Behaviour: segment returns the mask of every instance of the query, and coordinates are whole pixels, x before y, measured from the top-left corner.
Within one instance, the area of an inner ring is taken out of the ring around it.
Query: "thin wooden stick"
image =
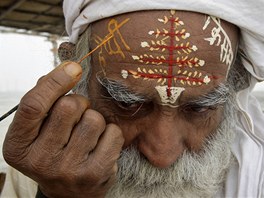
[[[77,63],[79,64],[83,61],[93,53],[99,48],[107,42],[114,36],[112,35],[106,36],[106,39],[104,40],[96,47],[91,51],[81,58]]]
[[[130,20],[128,19],[126,19],[126,20],[122,22],[122,23],[118,25],[118,27],[107,35],[106,35],[104,40],[97,46],[91,51],[89,52],[84,56],[76,63],[80,64],[82,62],[93,53],[102,46],[106,43],[112,38],[113,38],[114,35],[113,35],[115,31],[116,31],[126,23]],[[0,118],[0,122],[9,116],[18,109],[19,104],[18,104],[9,111],[2,116]]]
[[[2,116],[0,118],[0,122],[9,116],[14,112],[17,110],[19,105],[17,105],[14,107],[9,111]]]
[[[113,34],[108,34],[102,42],[95,48],[80,59],[77,63],[79,64],[83,61],[98,49],[107,42],[113,37]],[[9,116],[13,113],[18,109],[19,104],[18,104],[2,116],[0,118],[0,122],[7,118]]]

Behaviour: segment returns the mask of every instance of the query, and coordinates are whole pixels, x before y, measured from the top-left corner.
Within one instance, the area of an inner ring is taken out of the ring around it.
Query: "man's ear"
[[[76,48],[75,44],[68,42],[64,42],[62,43],[61,43],[58,50],[58,54],[59,58],[61,61],[62,62],[68,60],[75,60],[76,52]]]

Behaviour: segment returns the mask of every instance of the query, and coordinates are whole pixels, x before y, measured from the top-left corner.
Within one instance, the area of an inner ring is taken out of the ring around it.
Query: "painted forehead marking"
[[[169,16],[157,19],[158,21],[163,27],[150,30],[146,33],[150,38],[149,40],[142,41],[139,45],[150,53],[138,54],[134,54],[131,56],[133,60],[138,62],[142,65],[135,70],[129,69],[130,70],[122,69],[121,74],[124,79],[131,75],[135,78],[141,78],[145,80],[156,80],[158,84],[155,88],[159,94],[161,99],[162,105],[167,105],[172,107],[176,107],[174,104],[185,89],[183,86],[200,86],[204,84],[209,84],[216,77],[197,70],[197,68],[202,67],[207,63],[198,57],[192,56],[192,53],[198,50],[197,46],[190,43],[191,34],[184,27],[185,25],[183,21],[177,16],[175,11],[171,11]],[[120,23],[113,19],[108,24],[108,35],[112,35],[114,37],[102,47],[98,54],[98,60],[104,71],[106,64],[104,56],[118,55],[125,59],[124,49],[130,50],[130,46],[126,42],[122,35],[120,28],[131,19],[126,19]],[[222,27],[220,19],[209,16],[203,28],[203,31],[207,29],[212,20],[216,25],[218,27],[213,27],[210,38],[203,38],[211,45],[221,46],[220,60],[230,66],[233,60],[233,52],[230,39]],[[105,39],[95,34],[94,39],[96,43],[100,43]],[[155,52],[159,52],[160,56],[154,56]],[[224,38],[222,43],[222,34]],[[173,56],[177,54],[176,58]]]
[[[220,61],[224,63],[228,66],[228,68],[227,75],[234,58],[234,53],[233,51],[231,42],[229,37],[224,29],[222,28],[220,19],[212,16],[208,16],[207,20],[204,25],[203,30],[206,30],[211,23],[213,22],[216,26],[217,27],[212,28],[211,33],[211,37],[203,39],[207,41],[208,41],[210,45],[220,46],[221,48],[220,57]],[[223,36],[224,38],[221,37]]]
[[[93,38],[97,45],[98,44],[102,43],[103,40],[110,35],[112,36],[111,40],[110,40],[105,44],[101,48],[98,53],[98,58],[100,66],[103,68],[103,72],[104,70],[105,65],[106,67],[105,55],[111,56],[114,55],[118,55],[122,57],[123,59],[125,58],[125,54],[123,52],[123,48],[127,49],[125,50],[130,50],[130,46],[126,43],[120,31],[120,28],[127,23],[130,19],[128,18],[119,23],[118,22],[117,20],[113,19],[108,23],[108,31],[109,33],[103,38],[97,35],[93,35],[94,38]]]
[[[197,57],[191,56],[193,52],[197,51],[198,47],[189,42],[191,35],[185,28],[184,22],[177,16],[175,11],[171,11],[169,16],[165,16],[162,18],[157,19],[162,27],[150,30],[147,33],[150,38],[149,40],[140,42],[140,46],[148,51],[144,54],[136,54],[132,55],[132,59],[140,63],[142,65],[136,69],[138,70],[122,70],[121,73],[123,78],[127,78],[129,74],[136,78],[142,78],[145,80],[151,80],[156,79],[159,85],[155,87],[160,96],[162,104],[175,107],[174,103],[176,102],[178,98],[185,89],[183,86],[198,86],[210,83],[214,76],[209,76],[198,71],[197,68],[205,66],[205,61]],[[159,52],[160,56],[154,56],[155,52]],[[177,58],[174,57],[176,53]]]

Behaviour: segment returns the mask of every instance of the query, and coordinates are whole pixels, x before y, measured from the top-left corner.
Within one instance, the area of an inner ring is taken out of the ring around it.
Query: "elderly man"
[[[24,96],[6,137],[3,150],[4,156],[9,164],[36,182],[39,188],[37,197],[203,197],[264,197],[264,181],[263,170],[264,164],[263,149],[264,133],[260,123],[264,118],[256,106],[257,102],[249,93],[257,79],[261,80],[264,76],[263,63],[260,50],[264,50],[263,41],[264,30],[259,21],[264,18],[258,7],[264,5],[262,1],[249,2],[245,0],[237,2],[229,1],[222,3],[199,1],[177,2],[168,0],[162,1],[119,1],[115,0],[103,1],[68,1],[63,2],[67,28],[71,42],[77,45],[71,60],[79,60],[85,54],[101,45],[91,56],[82,63],[82,69],[77,63],[66,61],[46,76],[40,79],[36,86]],[[65,95],[73,87],[74,94]],[[61,52],[64,59],[70,58]],[[20,196],[27,197],[23,192]]]

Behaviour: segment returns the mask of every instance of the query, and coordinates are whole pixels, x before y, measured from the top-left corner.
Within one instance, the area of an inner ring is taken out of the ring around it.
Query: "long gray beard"
[[[226,173],[232,162],[234,162],[230,147],[235,135],[232,129],[234,119],[229,111],[230,114],[225,119],[218,128],[216,132],[211,137],[207,138],[202,151],[198,153],[194,153],[186,150],[179,159],[171,166],[165,169],[156,168],[147,161],[145,157],[141,155],[135,147],[130,147],[123,151],[118,162],[119,168],[117,176],[117,181],[113,187],[109,191],[106,197],[109,198],[142,198],[189,197],[212,197],[223,188],[223,184],[225,179]]]

